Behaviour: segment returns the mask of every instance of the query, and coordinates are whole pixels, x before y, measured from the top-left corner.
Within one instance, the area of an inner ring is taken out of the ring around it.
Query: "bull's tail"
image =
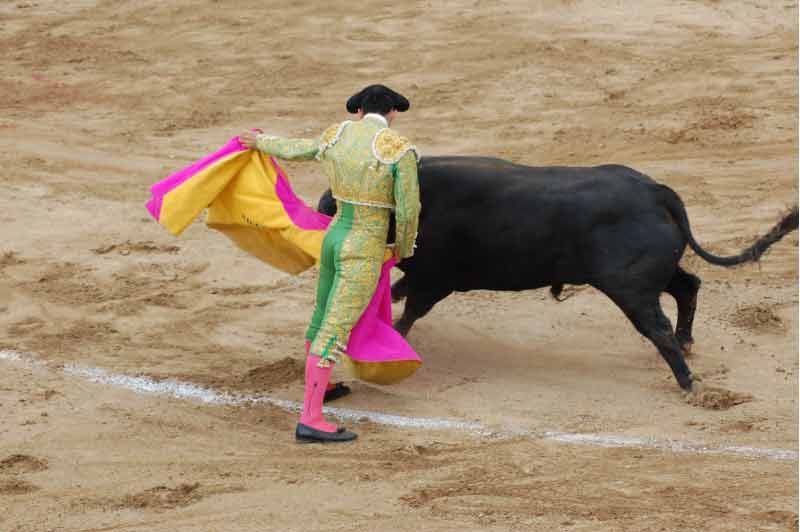
[[[798,229],[798,205],[794,206],[771,230],[757,240],[750,246],[737,255],[721,257],[708,252],[699,245],[693,237],[684,204],[678,195],[667,186],[659,185],[659,191],[662,205],[666,207],[676,222],[692,250],[702,258],[712,264],[724,266],[732,266],[748,262],[755,262],[766,252],[769,247],[789,233]]]

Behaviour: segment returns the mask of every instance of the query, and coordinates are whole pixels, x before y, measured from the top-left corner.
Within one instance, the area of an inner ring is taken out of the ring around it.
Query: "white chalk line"
[[[497,431],[477,422],[456,419],[411,417],[371,411],[332,407],[324,407],[324,413],[341,419],[359,422],[367,421],[397,427],[436,430],[457,430],[485,436],[502,437],[529,437],[566,443],[608,447],[618,447],[662,450],[677,453],[733,455],[755,458],[798,461],[798,451],[790,449],[766,448],[743,446],[716,446],[695,442],[633,437],[609,434],[571,433],[556,431],[535,431],[519,428],[509,428]],[[269,404],[288,411],[298,412],[303,406],[297,402],[273,397],[266,394],[246,394],[223,392],[173,379],[157,381],[149,377],[114,374],[102,369],[67,363],[63,368],[64,373],[96,383],[124,389],[144,394],[158,395],[216,405],[230,405]],[[11,350],[0,350],[0,360],[22,363],[29,366],[50,369],[34,355]]]

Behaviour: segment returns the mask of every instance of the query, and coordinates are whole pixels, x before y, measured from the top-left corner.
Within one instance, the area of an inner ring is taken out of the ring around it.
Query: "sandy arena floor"
[[[557,304],[544,291],[510,294],[479,292],[451,296],[416,326],[409,338],[426,362],[414,377],[391,388],[354,384],[355,393],[335,406],[385,413],[476,422],[494,435],[357,422],[358,442],[343,446],[300,446],[293,443],[294,414],[268,404],[222,405],[142,393],[88,380],[73,365],[162,382],[171,378],[223,391],[302,399],[302,335],[313,304],[315,273],[293,278],[264,266],[197,222],[177,240],[150,219],[143,207],[149,185],[216,148],[248,126],[286,135],[312,135],[344,116],[344,99],[367,83],[383,82],[408,95],[413,106],[396,124],[426,154],[494,155],[530,165],[625,163],[673,187],[685,200],[697,239],[720,255],[737,252],[795,202],[798,194],[798,9],[796,1],[565,1],[363,2],[168,1],[0,0],[0,530],[5,531],[508,531],[757,531],[798,529],[798,233],[775,245],[760,264],[725,271],[688,254],[683,264],[702,278],[691,368],[724,394],[692,402],[683,396],[662,359],[605,297],[588,288]],[[326,186],[319,166],[287,164],[298,192],[313,203]],[[614,448],[552,439],[550,432],[567,434],[657,444]],[[740,448],[711,454],[660,449],[658,443],[678,447]],[[774,449],[755,457],[747,448]]]

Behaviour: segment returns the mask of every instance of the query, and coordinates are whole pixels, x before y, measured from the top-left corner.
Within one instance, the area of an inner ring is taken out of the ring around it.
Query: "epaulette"
[[[417,160],[419,160],[419,154],[415,146],[411,144],[409,140],[388,128],[385,128],[377,132],[373,140],[372,147],[373,154],[377,160],[384,164],[395,164],[409,151],[413,152]]]
[[[317,158],[319,158],[322,154],[326,150],[335,144],[339,139],[346,126],[352,122],[348,120],[338,124],[333,124],[324,131],[320,138]]]

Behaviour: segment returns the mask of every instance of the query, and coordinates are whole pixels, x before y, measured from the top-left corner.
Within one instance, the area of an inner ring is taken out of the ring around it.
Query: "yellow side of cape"
[[[179,235],[204,209],[208,208],[206,223],[210,228],[222,232],[244,251],[287,273],[298,274],[319,263],[325,231],[304,229],[295,226],[276,192],[278,174],[269,157],[256,149],[231,154],[202,170],[164,197],[160,222],[174,235]],[[391,251],[387,249],[385,259],[391,257]]]

